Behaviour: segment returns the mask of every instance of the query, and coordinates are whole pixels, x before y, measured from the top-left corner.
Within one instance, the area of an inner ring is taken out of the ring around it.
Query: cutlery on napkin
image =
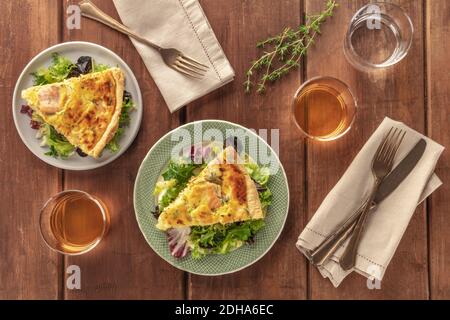
[[[424,139],[420,139],[412,149],[408,153],[388,175],[381,183],[369,208],[369,212],[394,191],[409,174],[413,170],[417,163],[421,158],[426,148],[426,142]],[[350,217],[332,233],[317,247],[312,251],[308,253],[308,259],[315,265],[320,265],[327,261],[330,256],[340,247],[347,238],[353,234],[356,225],[365,207],[368,203],[368,198],[356,212],[352,213]],[[342,260],[340,260],[340,264],[342,267]]]
[[[359,207],[369,191],[372,177],[370,168],[373,155],[386,132],[394,126],[407,132],[404,140],[399,150],[394,166],[402,159],[421,138],[425,139],[427,146],[423,155],[416,166],[400,185],[368,216],[367,224],[358,249],[358,254],[354,270],[364,276],[377,279],[381,281],[408,224],[418,204],[441,185],[441,180],[433,173],[438,159],[444,148],[435,142],[401,123],[386,117],[378,128],[360,151],[342,177],[326,197],[306,227],[300,235],[296,245],[300,251],[307,255],[307,251],[315,248]],[[339,265],[339,259],[343,253],[347,240],[325,263],[318,267],[319,272],[325,277],[328,277],[336,288],[351,271],[344,271]]]
[[[163,61],[159,53],[136,40],[131,39],[158,87],[171,112],[175,111],[185,105],[234,80],[234,72],[221,47],[200,5],[197,0],[113,0],[122,22],[128,27],[143,37],[154,41],[164,47],[175,47],[209,66],[209,70],[202,79],[189,78],[168,67]]]

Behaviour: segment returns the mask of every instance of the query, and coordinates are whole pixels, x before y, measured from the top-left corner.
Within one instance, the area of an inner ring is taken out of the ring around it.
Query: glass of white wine
[[[292,113],[294,121],[301,131],[308,137],[315,140],[324,141],[334,140],[342,136],[349,131],[354,121],[357,109],[357,102],[347,85],[340,80],[330,77],[317,77],[309,80],[300,87],[294,97]]]
[[[87,252],[95,248],[108,232],[110,222],[109,211],[103,202],[97,198],[83,191],[77,190],[67,190],[57,194],[49,199],[42,208],[40,214],[40,228],[41,234],[46,244],[52,249],[60,253],[68,255],[79,255]]]

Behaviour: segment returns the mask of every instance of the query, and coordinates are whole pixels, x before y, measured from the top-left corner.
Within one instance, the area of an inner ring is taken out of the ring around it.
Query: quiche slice
[[[161,230],[191,226],[202,226],[220,223],[225,224],[248,220],[265,218],[264,216],[256,186],[244,167],[240,164],[238,155],[233,147],[227,147],[219,156],[208,164],[199,175],[192,178],[184,189],[172,203],[163,210],[158,219],[157,228]]]
[[[83,75],[65,80],[61,82],[40,86],[35,86],[22,91],[22,97],[34,112],[42,118],[44,122],[54,127],[57,132],[62,135],[73,145],[79,148],[85,153],[97,159],[106,145],[113,137],[118,127],[123,102],[124,82],[124,73],[118,68],[112,68],[107,70]]]

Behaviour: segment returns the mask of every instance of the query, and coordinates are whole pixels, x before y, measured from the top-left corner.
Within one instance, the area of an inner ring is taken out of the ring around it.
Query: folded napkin
[[[418,141],[422,137],[427,143],[424,154],[413,170],[400,185],[369,214],[359,247],[354,270],[368,278],[382,280],[387,267],[392,258],[414,212],[418,204],[442,184],[438,177],[433,173],[438,159],[444,147],[401,123],[385,117],[385,119],[360,151],[342,177],[326,197],[299,237],[297,244],[297,248],[306,255],[305,251],[314,249],[360,206],[371,190],[374,179],[371,170],[372,158],[383,137],[392,126],[406,130],[406,135],[398,151],[394,165],[395,167]],[[327,261],[318,268],[323,277],[328,277],[336,288],[351,271],[345,271],[337,264],[349,240]]]
[[[153,49],[131,38],[131,40],[139,53],[163,96],[171,112],[216,89],[233,80],[234,72],[217,40],[201,7],[197,0],[113,0],[120,17],[123,23],[138,34],[163,47],[172,47],[181,51],[185,54],[210,67],[205,77],[199,80],[188,77],[168,67],[163,61],[159,53]]]

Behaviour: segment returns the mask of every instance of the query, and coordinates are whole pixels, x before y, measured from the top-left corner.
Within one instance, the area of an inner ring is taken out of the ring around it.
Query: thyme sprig
[[[314,43],[316,36],[320,34],[320,27],[327,18],[333,15],[333,10],[339,5],[333,0],[327,0],[326,9],[319,14],[306,16],[305,24],[300,26],[296,29],[287,27],[279,34],[257,43],[257,48],[266,49],[261,57],[254,61],[246,73],[247,77],[244,86],[246,92],[250,92],[255,83],[251,78],[263,72],[256,84],[256,91],[261,94],[265,92],[267,83],[276,81],[293,69],[300,66],[300,59],[305,56],[309,47]]]

